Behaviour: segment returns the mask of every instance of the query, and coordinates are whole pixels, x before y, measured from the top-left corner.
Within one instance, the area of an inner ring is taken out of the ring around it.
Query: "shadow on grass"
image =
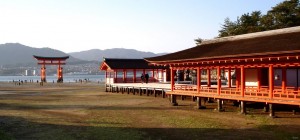
[[[20,117],[14,117],[0,116],[0,139],[20,139],[24,140],[29,139],[62,140],[77,139],[114,139],[118,140],[120,139],[124,140],[128,139],[132,140],[139,139],[172,139],[176,140],[195,139],[223,139],[221,140],[228,139],[300,139],[300,134],[296,131],[282,131],[282,128],[291,128],[294,130],[300,130],[300,125],[287,126],[265,125],[260,127],[247,129],[231,129],[209,128],[143,128],[121,127],[106,127],[100,126],[98,128],[96,123],[94,126],[87,126],[81,125],[77,126],[71,125],[47,124],[39,123],[30,121]]]
[[[136,106],[106,106],[88,105],[40,105],[28,104],[10,103],[0,103],[0,110],[29,110],[48,109],[63,109],[61,110],[68,109],[81,109],[100,110],[164,110],[169,109],[167,110],[173,109],[175,110],[177,108],[171,107],[163,107],[165,108],[159,107],[154,107]]]

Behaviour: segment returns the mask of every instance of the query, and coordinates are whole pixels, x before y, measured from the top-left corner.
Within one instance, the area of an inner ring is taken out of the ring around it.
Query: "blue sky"
[[[166,52],[175,52],[195,46],[194,39],[199,37],[205,39],[211,39],[217,36],[225,18],[228,17],[233,20],[245,13],[249,13],[253,11],[260,10],[263,14],[284,0],[191,0],[0,0],[0,44],[7,43],[19,43],[37,48],[48,47],[66,52],[74,52],[92,49],[100,49],[121,48],[134,49],[142,51],[149,51],[157,53]]]

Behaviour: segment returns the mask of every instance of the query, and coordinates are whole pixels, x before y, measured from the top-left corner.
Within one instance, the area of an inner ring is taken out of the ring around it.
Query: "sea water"
[[[87,80],[93,82],[104,82],[105,78],[105,75],[66,75],[62,78],[64,78],[64,82],[79,82],[79,80]],[[41,77],[39,76],[0,76],[0,82],[5,82],[22,81],[31,81],[36,82],[41,80]],[[57,76],[46,76],[47,83],[48,82],[56,82],[57,80]]]

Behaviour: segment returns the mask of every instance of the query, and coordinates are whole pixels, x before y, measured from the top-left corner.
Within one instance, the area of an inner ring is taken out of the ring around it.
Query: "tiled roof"
[[[167,67],[160,66],[156,66],[152,65],[148,62],[143,59],[127,59],[111,58],[105,58],[103,62],[104,63],[109,67],[112,69],[166,69]]]
[[[266,55],[274,55],[292,53],[300,53],[300,26],[296,27],[282,29],[262,32],[228,37],[221,38],[205,41],[200,45],[195,47],[184,50],[166,55],[148,58],[144,58],[149,62],[156,63],[163,62],[195,60],[212,59],[216,59],[242,57],[252,56],[251,57]]]

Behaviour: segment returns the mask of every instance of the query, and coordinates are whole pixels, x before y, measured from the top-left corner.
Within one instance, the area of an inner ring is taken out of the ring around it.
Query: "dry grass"
[[[62,85],[50,84],[41,87],[35,84],[30,85],[16,86],[8,84],[2,84],[0,88],[0,139],[61,139],[65,140],[72,139],[182,139],[268,139],[300,139],[300,116],[285,112],[281,112],[277,114],[280,118],[273,119],[268,117],[258,109],[252,109],[249,115],[239,115],[236,108],[229,105],[225,106],[227,111],[221,113],[214,111],[215,104],[207,104],[208,109],[202,110],[195,109],[195,103],[189,100],[183,101],[179,100],[179,106],[176,107],[170,106],[168,99],[143,96],[111,93],[104,92],[103,86],[95,84],[71,84],[67,83]]]

